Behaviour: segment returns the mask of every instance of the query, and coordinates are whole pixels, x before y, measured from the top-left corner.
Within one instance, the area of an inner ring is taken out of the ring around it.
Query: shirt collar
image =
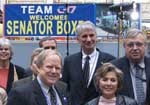
[[[137,64],[143,69],[145,68],[145,66],[144,59],[142,59],[140,63]],[[130,64],[133,68],[134,66],[134,65],[130,60]]]
[[[49,94],[49,86],[48,86],[42,82],[39,76],[37,76],[37,79],[40,85],[42,90],[43,90],[44,93]],[[52,85],[52,87],[53,87],[53,86]]]
[[[96,51],[97,53],[96,49],[96,47],[92,53],[88,55],[83,52],[85,51],[82,51],[82,58],[85,59],[87,55],[88,56],[91,58],[96,55]]]

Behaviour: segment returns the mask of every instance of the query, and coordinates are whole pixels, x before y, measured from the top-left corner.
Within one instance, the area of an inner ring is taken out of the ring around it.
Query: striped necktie
[[[49,90],[50,95],[50,99],[51,105],[56,105],[57,101],[56,98],[56,94],[52,87],[50,87]]]
[[[144,90],[143,83],[142,79],[139,79],[143,77],[142,67],[141,69],[139,65],[135,65],[136,71],[135,75],[136,75],[135,81],[136,83],[135,82],[136,86],[136,90],[137,100],[139,104],[140,105],[144,105],[145,99],[145,95]]]

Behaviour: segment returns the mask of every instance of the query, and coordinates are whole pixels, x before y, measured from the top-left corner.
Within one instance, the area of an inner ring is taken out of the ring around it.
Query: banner
[[[5,5],[4,22],[4,35],[9,37],[14,36],[34,36],[32,37],[39,36],[46,36],[63,37],[68,35],[71,36],[75,36],[75,32],[76,26],[84,21],[89,20],[95,23],[97,21],[95,20],[96,14],[96,8],[95,4],[7,4]]]

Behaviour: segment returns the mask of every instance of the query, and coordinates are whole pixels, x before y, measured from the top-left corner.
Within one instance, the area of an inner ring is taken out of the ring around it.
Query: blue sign
[[[41,4],[7,4],[5,5],[4,22],[4,35],[7,36],[67,36],[67,35],[71,36],[75,36],[75,32],[76,26],[84,21],[88,20],[93,22],[95,23],[96,12],[96,8],[95,4]]]

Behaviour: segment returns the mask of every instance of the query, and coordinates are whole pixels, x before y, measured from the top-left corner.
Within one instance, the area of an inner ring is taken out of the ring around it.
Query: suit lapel
[[[35,98],[35,103],[36,101],[37,105],[47,105],[46,97],[44,95],[38,82],[36,78],[33,82],[33,94]]]
[[[79,52],[79,53],[76,58],[75,63],[75,65],[76,71],[75,71],[78,75],[79,80],[81,80],[81,81],[84,86],[84,81],[82,80],[84,80],[83,76],[82,63],[82,52]]]
[[[95,84],[93,82],[93,77],[96,71],[103,63],[103,57],[101,56],[101,52],[98,50],[97,49],[98,53],[98,59],[96,63],[96,68],[95,66],[94,72],[92,76],[92,81],[91,79],[90,85],[93,84],[91,85]],[[89,85],[89,87],[90,87],[90,86]]]
[[[98,59],[96,63],[97,63],[96,66],[94,73],[95,71],[96,73],[96,69],[97,69],[104,63],[105,63],[103,60],[103,58],[101,53],[98,49],[99,56],[98,54]]]
[[[59,81],[55,84],[55,88],[61,101],[62,105],[67,105],[68,100],[67,99],[66,93],[67,94],[66,92],[65,94],[65,89],[64,89],[62,85],[61,87],[61,83],[60,85]]]
[[[124,96],[118,95],[116,101],[116,105],[125,105],[125,101]]]
[[[150,75],[150,71],[149,73],[150,68],[149,63],[150,65],[150,59],[146,57],[145,57],[144,61],[145,65],[145,70],[146,78],[146,82],[147,90],[149,90],[150,86],[148,85],[150,81],[149,79]],[[147,91],[147,93],[148,93],[148,92]],[[148,96],[149,98],[149,95]]]
[[[126,86],[123,87],[126,87],[129,91],[131,93],[128,93],[132,95],[129,97],[134,97],[133,86],[131,76],[130,70],[131,70],[129,62],[129,60],[125,57],[124,59],[126,60],[122,60],[126,62],[123,62],[122,66],[123,65],[124,65],[123,68],[120,68],[123,70],[125,83],[126,83]]]

